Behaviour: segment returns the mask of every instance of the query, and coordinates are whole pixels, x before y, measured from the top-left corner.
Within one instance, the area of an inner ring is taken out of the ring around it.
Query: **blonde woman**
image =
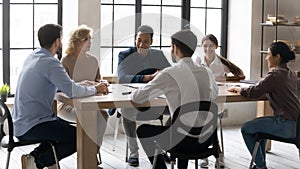
[[[70,34],[69,43],[68,41],[68,46],[65,53],[68,54],[63,57],[61,62],[66,71],[70,77],[72,79],[76,82],[85,85],[94,85],[100,82],[101,77],[98,65],[98,60],[94,56],[89,53],[91,45],[92,33],[92,29],[85,25],[80,25],[79,27],[73,30]],[[76,122],[76,109],[72,106],[60,103],[58,109],[58,115],[63,118],[70,121]],[[98,131],[97,138],[99,149],[101,145],[104,133],[106,129],[107,123],[107,118],[108,116],[106,111],[102,110],[98,114]],[[108,85],[107,83],[103,83],[104,85]],[[109,91],[103,91],[107,93]]]

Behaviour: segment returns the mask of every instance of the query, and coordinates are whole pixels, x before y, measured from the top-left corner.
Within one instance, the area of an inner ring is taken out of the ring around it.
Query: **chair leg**
[[[58,160],[56,152],[55,147],[54,145],[50,143],[50,144],[52,148],[55,160],[57,168],[58,169],[60,169],[59,161]]]
[[[97,159],[100,165],[101,163],[102,165],[102,160],[100,150],[99,148],[97,155]]]
[[[163,125],[163,119],[164,118],[160,119],[161,125],[162,127]],[[162,114],[162,116],[163,116],[163,115]]]
[[[198,169],[198,159],[195,159],[195,169]]]
[[[250,164],[249,169],[252,169],[253,164],[256,157],[257,151],[260,143],[261,142],[257,141],[254,148],[252,155],[251,161]]]
[[[117,117],[116,122],[114,135],[113,146],[112,150],[115,151],[115,146],[117,138],[119,126],[120,121],[120,117]]]
[[[158,151],[159,151],[157,147],[155,150],[154,156],[152,169],[155,169],[157,161],[157,159]]]
[[[12,152],[8,151],[6,165],[6,169],[10,168],[9,167],[10,157],[11,153]]]
[[[222,120],[224,113],[224,111],[223,111],[219,113],[219,123],[220,135],[221,141],[222,151],[224,155],[224,148],[223,135]]]
[[[171,169],[174,169],[175,161],[171,161]]]
[[[126,142],[126,151],[125,162],[128,162],[128,148],[129,150],[128,143],[128,139]]]
[[[216,158],[216,165],[217,169],[220,169],[220,158]]]

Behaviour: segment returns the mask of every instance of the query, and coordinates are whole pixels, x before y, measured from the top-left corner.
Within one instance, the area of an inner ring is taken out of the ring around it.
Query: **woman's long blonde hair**
[[[83,40],[88,36],[86,35],[92,34],[93,29],[85,25],[80,25],[80,26],[72,31],[69,36],[70,37],[69,39],[68,46],[65,52],[67,55],[71,55],[75,53],[78,47],[82,40]]]

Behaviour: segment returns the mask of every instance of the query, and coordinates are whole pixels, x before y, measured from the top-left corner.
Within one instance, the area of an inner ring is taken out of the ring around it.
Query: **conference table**
[[[144,84],[110,84],[109,89],[110,93],[106,95],[101,95],[103,94],[81,98],[69,98],[63,93],[59,93],[55,96],[55,100],[71,105],[76,107],[77,111],[77,169],[97,169],[97,160],[96,156],[97,150],[97,141],[96,137],[97,131],[97,111],[101,109],[118,108],[142,107],[157,106],[166,106],[166,101],[165,97],[161,96],[143,104],[137,104],[132,102],[130,98],[130,92],[136,88],[137,88]],[[266,97],[262,97],[254,99],[246,98],[237,93],[229,92],[226,90],[230,87],[234,85],[243,86],[249,86],[249,84],[235,83],[218,83],[219,91],[219,95],[213,102],[220,103],[242,102],[253,101],[266,100]]]

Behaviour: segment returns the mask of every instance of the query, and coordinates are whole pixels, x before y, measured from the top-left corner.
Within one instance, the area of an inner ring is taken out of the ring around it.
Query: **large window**
[[[144,24],[149,25],[154,29],[154,34],[152,47],[160,49],[168,53],[170,52],[170,36],[179,30],[185,28],[189,28],[196,33],[199,38],[199,46],[195,55],[201,55],[201,38],[205,35],[211,33],[217,37],[219,41],[220,47],[218,51],[221,55],[226,57],[227,25],[227,12],[228,0],[101,0],[101,45],[100,50],[101,54],[100,62],[101,60],[101,74],[115,74],[117,69],[118,61],[118,53],[123,50],[127,49],[129,47],[134,46],[135,34],[137,27]],[[167,58],[170,55],[166,54]]]
[[[2,31],[3,33],[1,39],[2,44],[0,49],[3,56],[2,65],[3,63],[3,82],[11,85],[11,94],[15,93],[17,79],[22,68],[23,63],[29,53],[30,54],[35,48],[39,47],[39,43],[37,37],[38,28],[47,23],[55,23],[62,24],[62,0],[3,0],[2,6],[2,10],[1,14],[4,16],[1,25]]]

